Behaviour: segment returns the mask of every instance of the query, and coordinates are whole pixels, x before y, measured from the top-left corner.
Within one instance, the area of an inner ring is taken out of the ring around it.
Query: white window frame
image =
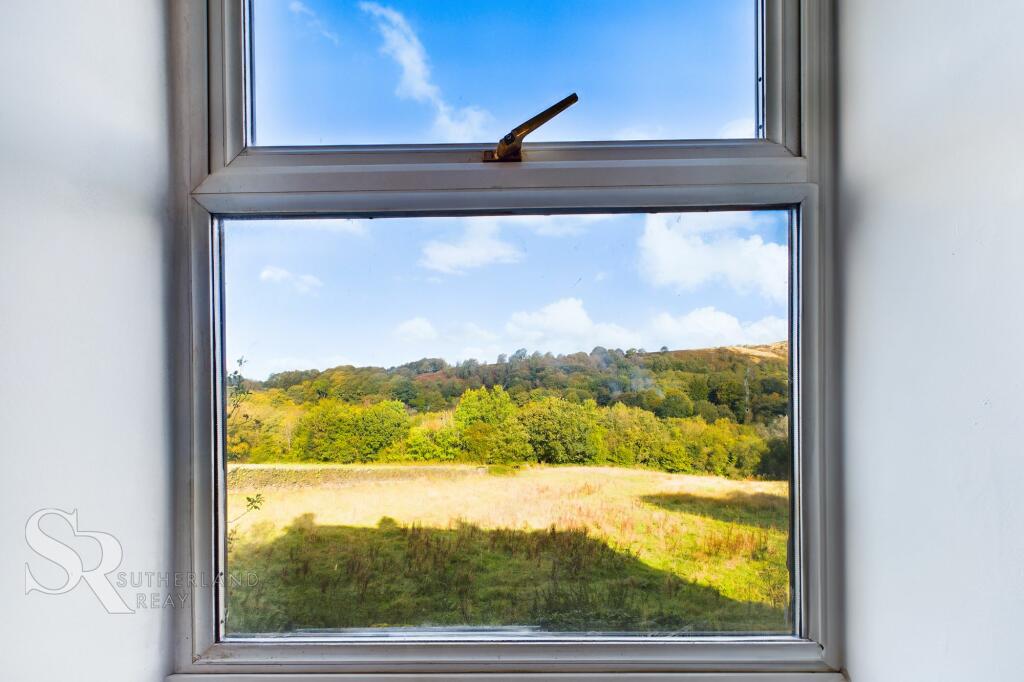
[[[217,334],[221,318],[219,217],[252,215],[345,217],[621,210],[671,210],[791,208],[799,218],[794,244],[792,366],[795,386],[794,546],[798,600],[794,636],[586,637],[472,641],[434,638],[237,640],[223,637],[218,592],[210,581],[199,581],[191,593],[191,609],[181,611],[176,626],[175,681],[260,679],[294,682],[313,672],[320,681],[384,672],[391,681],[428,673],[471,679],[513,679],[559,673],[559,679],[596,680],[649,672],[657,680],[811,680],[829,682],[842,679],[839,572],[840,542],[834,372],[837,362],[831,316],[833,69],[832,0],[759,0],[764,40],[759,46],[764,139],[631,142],[526,143],[523,163],[485,164],[478,161],[486,145],[462,144],[305,147],[255,147],[248,144],[245,0],[180,0],[170,5],[175,66],[188,217],[175,247],[182,257],[177,275],[187,304],[180,313],[192,343],[181,359],[178,480],[177,571],[216,576],[223,563],[224,465],[218,454],[223,430],[223,352]]]

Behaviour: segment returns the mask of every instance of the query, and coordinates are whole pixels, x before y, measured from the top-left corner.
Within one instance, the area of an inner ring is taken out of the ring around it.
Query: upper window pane
[[[517,124],[574,91],[581,102],[532,134],[530,141],[755,138],[756,100],[755,44],[756,4],[753,0],[635,0],[629,3],[605,0],[437,2],[396,0],[329,2],[325,0],[253,0],[253,134],[258,145],[319,145],[493,142]]]

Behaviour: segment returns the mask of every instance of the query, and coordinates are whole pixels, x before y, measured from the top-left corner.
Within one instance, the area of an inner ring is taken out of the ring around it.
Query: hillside
[[[439,358],[427,358],[390,368],[341,366],[325,370],[295,370],[272,375],[264,381],[248,380],[237,371],[229,377],[228,456],[236,461],[469,461],[493,464],[550,463],[641,465],[672,471],[703,472],[734,476],[784,476],[788,433],[788,344],[774,344],[656,352],[595,348],[591,352],[557,356],[521,350],[488,365],[471,359],[453,366]]]
[[[370,403],[395,399],[420,412],[453,408],[465,389],[501,386],[518,402],[541,395],[554,395],[576,401],[594,399],[600,406],[620,402],[651,410],[662,416],[686,416],[697,413],[712,421],[722,416],[737,421],[766,421],[786,414],[788,370],[788,343],[780,342],[773,344],[656,352],[595,348],[591,352],[556,356],[521,350],[490,365],[471,360],[453,366],[438,358],[426,358],[391,368],[341,366],[325,370],[297,370],[278,373],[261,382],[234,377],[252,391],[279,389],[298,404],[331,397],[348,402]]]

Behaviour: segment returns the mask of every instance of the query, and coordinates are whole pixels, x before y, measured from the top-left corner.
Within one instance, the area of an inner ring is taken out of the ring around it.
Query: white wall
[[[1024,609],[1024,438],[1020,437],[1024,372],[1016,356],[1024,345],[1024,146],[1020,142],[1024,119],[1024,2],[903,2],[860,0],[839,3],[840,79],[840,275],[844,349],[843,388],[848,670],[853,681],[1019,679],[1019,622]],[[39,507],[78,508],[82,529],[112,532],[122,541],[128,571],[162,571],[171,569],[169,332],[170,149],[165,7],[159,2],[8,2],[0,28],[0,442],[0,523],[5,551],[0,554],[0,639],[4,644],[4,678],[21,680],[160,680],[170,667],[171,613],[168,609],[108,616],[84,586],[64,596],[24,595],[24,563],[46,572],[22,541],[25,519]]]
[[[0,677],[7,680],[162,680],[170,665],[170,610],[140,611],[134,615],[108,616],[84,583],[66,596],[25,595],[24,563],[30,562],[41,578],[60,584],[61,571],[30,552],[23,538],[26,519],[37,508],[78,509],[81,529],[111,532],[123,542],[125,570],[162,571],[171,568],[171,518],[167,323],[170,165],[166,9],[162,1],[4,2],[0,31],[0,379],[0,528],[3,550],[0,554]],[[96,553],[95,545],[82,538],[83,551]]]
[[[840,222],[845,357],[843,379],[848,668],[853,682],[1023,679],[1019,657],[1024,609],[1024,361],[1019,357],[1024,344],[1024,109],[1024,3],[1014,0],[975,3],[877,0],[839,1],[840,133]]]

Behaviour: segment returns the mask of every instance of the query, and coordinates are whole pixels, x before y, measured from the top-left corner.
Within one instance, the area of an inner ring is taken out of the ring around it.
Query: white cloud
[[[554,214],[552,215],[519,215],[497,216],[483,216],[466,219],[474,224],[485,224],[503,227],[520,228],[526,229],[540,236],[558,237],[579,235],[585,231],[587,226],[614,218],[612,214]]]
[[[309,274],[299,274],[293,273],[283,268],[268,265],[264,267],[260,273],[259,277],[260,281],[275,283],[289,286],[298,293],[303,294],[307,294],[314,293],[316,289],[320,288],[323,284],[319,278]]]
[[[730,121],[720,128],[716,137],[723,139],[749,139],[755,137],[755,124],[753,119],[749,118],[741,118]]]
[[[467,225],[464,235],[459,241],[453,243],[432,241],[424,245],[420,264],[424,267],[448,274],[459,274],[469,269],[476,268],[495,263],[515,263],[522,259],[522,252],[512,244],[504,241],[499,238],[497,225],[485,222],[476,222]]]
[[[745,211],[695,211],[672,214],[652,214],[647,217],[648,222],[655,218],[660,218],[676,232],[688,234],[704,234],[730,232],[748,232],[761,229],[771,224],[772,218],[763,213],[756,213]]]
[[[746,322],[713,307],[699,308],[678,316],[665,312],[655,315],[633,330],[616,323],[593,320],[581,299],[568,296],[536,309],[512,313],[498,334],[470,321],[439,329],[424,317],[413,317],[395,327],[395,336],[404,343],[417,344],[417,352],[425,356],[442,356],[453,362],[474,358],[483,362],[492,362],[501,353],[509,354],[520,347],[544,353],[565,354],[588,352],[596,346],[625,349],[667,347],[675,349],[764,344],[785,340],[788,335],[787,320],[771,316]]]
[[[510,344],[553,353],[570,353],[589,350],[596,346],[629,348],[641,346],[641,336],[617,324],[594,322],[586,311],[581,300],[576,298],[564,298],[547,305],[536,311],[513,313],[506,325],[505,330]]]
[[[492,345],[485,346],[466,346],[459,351],[458,356],[453,360],[456,362],[473,359],[483,363],[491,363],[495,362],[498,356],[503,353],[508,354],[508,349],[502,346]]]
[[[712,307],[703,307],[680,316],[673,316],[667,313],[661,313],[653,319],[651,327],[652,347],[667,346],[672,349],[701,348],[731,345],[745,345],[769,343],[786,339],[788,335],[787,321],[778,317],[768,316],[753,322],[742,322],[735,317]]]
[[[400,97],[431,104],[435,111],[434,127],[445,141],[460,142],[484,140],[484,130],[491,117],[488,112],[478,107],[473,106],[456,109],[445,100],[439,87],[432,82],[426,50],[402,13],[374,2],[360,2],[360,8],[377,19],[377,26],[384,40],[381,51],[396,61],[402,73],[395,93]]]
[[[430,321],[425,318],[417,316],[403,322],[396,327],[395,332],[399,339],[406,342],[416,342],[429,341],[437,339],[439,335],[436,329]]]
[[[541,236],[552,237],[572,236],[582,234],[588,225],[610,219],[610,215],[577,214],[573,215],[533,215],[481,216],[465,218],[461,221],[465,228],[463,236],[456,242],[431,241],[424,244],[420,265],[433,270],[448,274],[460,274],[469,269],[481,267],[495,263],[518,263],[523,257],[521,250],[513,244],[499,238],[502,228],[524,229]]]
[[[788,253],[785,245],[764,241],[759,234],[743,238],[736,234],[743,225],[729,225],[727,218],[711,218],[712,214],[684,214],[679,216],[652,214],[646,217],[644,232],[639,242],[641,274],[655,286],[673,286],[681,290],[691,291],[706,283],[723,282],[740,294],[756,293],[778,304],[788,300]],[[705,239],[707,232],[724,232]]]
[[[453,338],[463,341],[492,342],[498,339],[498,335],[472,322],[468,322],[459,326]]]
[[[318,17],[317,13],[302,2],[298,0],[293,0],[288,4],[288,9],[294,14],[307,17],[307,25],[323,37],[331,42],[336,46],[339,46],[341,42],[339,36],[328,28],[326,24]]]

